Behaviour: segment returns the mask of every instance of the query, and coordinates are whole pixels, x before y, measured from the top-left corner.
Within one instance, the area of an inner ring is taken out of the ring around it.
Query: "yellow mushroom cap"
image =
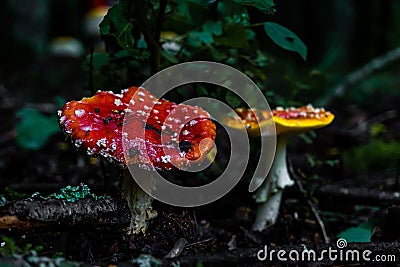
[[[266,129],[267,127],[271,127],[273,123],[272,118],[272,111],[268,110],[248,109],[244,108],[238,108],[234,110],[240,118],[240,121],[237,116],[233,116],[232,114],[228,114],[225,116],[223,121],[225,125],[231,128],[238,129],[242,129],[243,125],[247,131],[251,135],[256,136],[260,135],[261,129]]]
[[[294,133],[303,132],[315,129],[324,127],[330,124],[333,120],[334,116],[331,112],[327,111],[323,108],[315,108],[311,105],[301,107],[297,108],[292,107],[286,108],[277,107],[276,109],[272,111],[277,133],[277,134],[288,133]]]
[[[303,132],[323,127],[328,125],[333,121],[334,116],[331,112],[327,111],[323,108],[315,108],[311,105],[296,108],[294,107],[285,108],[279,107],[272,111],[241,108],[235,110],[241,120],[240,121],[230,114],[227,115],[224,120],[225,125],[232,128],[241,129],[244,125],[247,131],[251,135],[270,134],[271,126],[274,122],[276,130],[276,134],[295,133]]]

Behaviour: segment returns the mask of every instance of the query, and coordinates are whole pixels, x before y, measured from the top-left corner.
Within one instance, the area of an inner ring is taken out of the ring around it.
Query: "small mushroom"
[[[151,185],[153,171],[188,167],[194,162],[202,161],[213,145],[216,133],[215,124],[211,121],[208,113],[198,107],[174,103],[163,99],[156,99],[154,95],[142,88],[131,87],[116,94],[110,91],[99,91],[92,97],[66,103],[58,113],[59,122],[66,135],[70,137],[75,146],[84,150],[91,156],[100,156],[125,169],[122,184],[122,193],[127,200],[131,213],[131,223],[127,234],[132,234],[146,231],[147,225],[146,221],[156,216],[156,212],[151,208],[152,198],[133,180],[126,167],[134,165],[143,170],[141,179],[147,179]]]
[[[259,205],[255,221],[253,225],[253,230],[258,231],[263,231],[270,225],[275,224],[278,214],[283,190],[285,187],[293,185],[293,181],[290,177],[288,170],[286,158],[286,153],[287,139],[290,134],[295,134],[323,127],[328,125],[334,120],[334,115],[323,108],[315,108],[311,105],[296,108],[292,107],[288,108],[277,107],[276,109],[271,111],[257,110],[251,110],[243,108],[237,109],[236,111],[241,119],[247,130],[250,135],[259,135],[261,132],[267,135],[272,134],[267,131],[260,131],[260,128],[275,122],[277,138],[275,157],[268,175],[261,186],[257,190],[255,196],[256,201]],[[227,125],[235,128],[239,127],[237,122],[233,120],[227,120]],[[271,113],[273,119],[271,121]]]

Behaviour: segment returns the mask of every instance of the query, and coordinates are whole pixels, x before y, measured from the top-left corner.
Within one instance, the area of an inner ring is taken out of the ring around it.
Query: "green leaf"
[[[127,3],[127,2],[120,2],[109,9],[107,14],[104,18],[100,25],[100,34],[107,36],[114,36],[120,46],[130,52],[134,47],[135,41],[133,31],[133,25],[126,17]]]
[[[261,11],[267,13],[271,13],[271,14],[275,12],[274,4],[273,0],[234,0],[234,2],[235,2],[242,5],[254,6],[255,7]]]
[[[172,63],[177,64],[179,61],[175,56],[171,54],[164,50],[161,50],[161,56],[162,56],[167,60]]]
[[[21,120],[16,126],[17,137],[16,140],[18,145],[26,149],[37,150],[43,147],[46,143],[49,137],[60,130],[58,125],[56,116],[47,117],[35,109],[23,108],[17,112],[17,116],[21,118]]]
[[[241,99],[236,95],[230,91],[229,90],[226,92],[225,99],[227,103],[227,104],[233,108],[235,108],[239,107],[242,103]]]
[[[338,234],[338,237],[341,238],[346,239],[347,242],[370,242],[372,230],[374,226],[372,222],[371,221],[367,221],[367,222],[362,223],[356,227],[353,227],[349,228],[342,232]]]
[[[264,29],[267,35],[279,46],[285,49],[296,52],[305,60],[307,56],[307,48],[305,45],[297,35],[288,29],[276,23],[270,22],[264,22]]]
[[[195,47],[197,47],[201,46],[202,43],[207,44],[211,44],[214,40],[214,39],[211,33],[202,31],[203,32],[197,31],[193,31],[189,33],[189,36],[188,40],[189,44]]]
[[[221,21],[217,21],[217,22],[209,20],[202,26],[203,31],[206,32],[213,34],[217,36],[221,35],[222,33],[222,23]]]
[[[218,44],[223,45],[234,48],[239,48],[247,44],[247,35],[246,30],[244,26],[240,24],[228,24],[223,27],[223,33],[221,36],[215,37],[215,40]]]

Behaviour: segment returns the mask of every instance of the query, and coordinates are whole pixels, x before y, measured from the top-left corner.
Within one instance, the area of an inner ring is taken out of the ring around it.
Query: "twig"
[[[399,60],[400,60],[400,47],[397,48],[390,51],[385,54],[380,56],[373,59],[368,63],[360,68],[353,71],[346,76],[345,79],[332,88],[324,98],[317,103],[320,105],[327,106],[332,100],[343,95],[348,87],[353,86],[367,77],[389,65]]]
[[[325,226],[321,218],[318,213],[316,206],[303,192],[305,192],[301,182],[298,176],[294,170],[292,164],[288,164],[289,166],[289,171],[297,186],[299,190],[302,194],[305,199],[319,226],[325,243],[327,244],[330,242],[330,238],[327,234]]]
[[[380,123],[393,118],[397,117],[397,113],[396,110],[389,110],[376,116],[368,120],[362,122],[349,130],[352,135],[360,135],[368,131],[371,126],[377,123]]]

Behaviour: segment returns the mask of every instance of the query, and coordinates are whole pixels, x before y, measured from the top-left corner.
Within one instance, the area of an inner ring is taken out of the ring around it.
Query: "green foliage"
[[[126,85],[126,69],[135,69],[139,68],[141,62],[147,60],[149,55],[147,50],[137,50],[135,55],[130,54],[127,50],[122,50],[115,53],[94,53],[86,56],[86,59],[83,70],[91,74],[93,83],[90,86],[93,91],[101,90],[107,88],[124,88]],[[140,72],[136,74],[137,78],[140,76]],[[134,72],[131,76],[135,76]]]
[[[57,121],[57,117],[53,115],[49,117],[44,115],[37,110],[28,108],[22,108],[17,112],[17,116],[22,120],[17,123],[16,127],[17,137],[16,141],[19,146],[26,149],[37,150],[43,147],[46,143],[49,137],[59,131],[59,127]]]
[[[285,49],[296,52],[301,55],[301,56],[306,61],[307,53],[307,48],[298,36],[288,29],[276,23],[269,22],[264,23],[264,28],[266,33],[276,44]]]
[[[135,53],[135,50],[133,46],[135,43],[134,35],[135,37],[134,27],[129,18],[129,14],[127,13],[129,10],[129,1],[121,1],[109,9],[107,14],[103,20],[100,25],[100,33],[105,36],[113,36],[120,46],[126,50],[126,51]]]
[[[343,155],[343,159],[345,167],[350,171],[357,172],[369,173],[374,171],[387,169],[394,168],[398,168],[400,161],[400,142],[396,141],[386,141],[379,139],[372,139],[370,143],[360,146],[354,148],[344,152]]]
[[[259,23],[252,26],[248,9],[255,8],[267,14],[274,14],[274,0],[239,0],[217,1],[196,0],[186,1],[168,1],[165,7],[159,2],[145,1],[132,1],[122,0],[110,9],[100,26],[100,31],[106,41],[106,45],[111,48],[107,54],[95,54],[87,59],[86,70],[92,73],[92,86],[94,90],[105,88],[119,88],[134,84],[139,84],[146,79],[155,71],[177,63],[198,60],[207,60],[224,63],[235,67],[244,72],[263,89],[268,70],[275,64],[274,57],[270,54],[264,43],[265,37],[256,36],[254,28],[265,24]],[[298,53],[305,59],[307,49],[298,37],[286,28],[273,23],[266,23],[266,29],[272,40],[282,47]],[[207,95],[217,96],[218,100],[234,99],[225,94],[227,90],[214,92],[212,87],[202,86],[208,91]],[[116,51],[126,51],[125,58],[120,58]],[[153,43],[160,44],[155,47]]]
[[[269,13],[274,13],[275,11],[274,6],[274,2],[271,0],[234,0],[235,2],[240,4],[245,5],[253,6],[264,12]]]
[[[42,251],[44,247],[40,245],[34,246],[30,243],[26,244],[22,247],[17,245],[15,241],[11,237],[5,236],[0,236],[0,245],[1,243],[0,250],[0,255],[3,256],[23,255],[28,255],[33,251]]]
[[[370,242],[371,240],[372,228],[373,230],[374,225],[371,221],[367,221],[367,222],[362,223],[356,227],[352,227],[347,229],[344,231],[338,234],[338,237],[344,239],[348,242]]]
[[[5,205],[7,202],[7,200],[5,196],[1,194],[0,195],[0,207],[6,206]]]

